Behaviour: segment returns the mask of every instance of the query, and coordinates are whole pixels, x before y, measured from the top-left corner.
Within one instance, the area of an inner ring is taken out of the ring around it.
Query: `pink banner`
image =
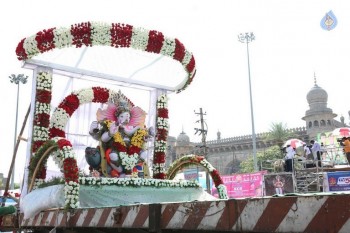
[[[221,176],[224,183],[227,189],[228,194],[229,198],[252,197],[259,197],[263,195],[262,189],[263,179],[263,175],[268,173],[266,172],[268,171],[258,171],[260,172],[251,173],[237,174],[233,175]],[[215,187],[212,191],[212,194],[217,197],[217,191]]]

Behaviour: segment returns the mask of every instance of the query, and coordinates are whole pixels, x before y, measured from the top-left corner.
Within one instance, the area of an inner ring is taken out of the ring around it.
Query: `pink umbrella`
[[[305,144],[302,140],[298,139],[290,139],[288,140],[284,143],[282,147],[287,147],[287,145],[289,145],[294,148],[297,148],[304,145]]]
[[[340,127],[342,128],[337,128],[332,131],[332,135],[336,137],[349,137],[350,135],[350,128],[346,127]]]

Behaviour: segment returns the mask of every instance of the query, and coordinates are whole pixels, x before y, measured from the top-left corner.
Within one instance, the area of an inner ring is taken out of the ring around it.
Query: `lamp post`
[[[28,76],[23,75],[25,74],[21,74],[15,75],[16,74],[12,74],[9,76],[11,84],[12,83],[15,83],[17,86],[17,92],[16,111],[15,125],[14,144],[14,150],[15,150],[17,138],[17,130],[18,112],[19,94],[19,85],[20,83],[25,84],[27,81]],[[14,187],[15,167],[15,164],[13,164],[13,167],[9,169],[11,170],[12,168],[11,183],[11,188],[13,191]],[[10,179],[10,177],[7,178]]]
[[[251,80],[250,69],[249,50],[249,43],[256,39],[253,33],[252,32],[250,33],[242,33],[238,35],[238,40],[242,43],[246,43],[247,53],[248,71],[249,83],[250,99],[251,117],[252,129],[252,133],[253,153],[253,157],[254,167],[254,171],[256,171],[258,170],[257,166],[256,149],[256,137],[254,123],[253,103],[252,98]]]

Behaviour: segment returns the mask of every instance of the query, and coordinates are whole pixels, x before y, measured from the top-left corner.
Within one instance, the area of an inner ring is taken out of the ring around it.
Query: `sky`
[[[206,114],[204,118],[208,127],[207,140],[216,140],[218,130],[223,138],[252,134],[252,126],[247,55],[246,45],[239,42],[237,38],[239,33],[253,32],[256,38],[249,46],[251,84],[255,133],[268,132],[273,122],[282,122],[290,128],[306,126],[302,118],[309,107],[305,96],[313,86],[315,75],[318,85],[328,92],[328,106],[338,115],[337,120],[343,115],[348,124],[350,106],[348,102],[349,81],[348,70],[350,59],[350,2],[345,0],[214,0],[131,0],[127,1],[113,0],[85,1],[79,0],[72,1],[64,0],[57,2],[38,0],[34,1],[14,0],[0,2],[2,26],[0,41],[1,80],[0,85],[2,111],[0,128],[2,149],[0,164],[0,172],[7,176],[13,153],[16,114],[17,86],[9,82],[8,75],[22,73],[30,77],[29,83],[20,86],[17,133],[20,131],[31,97],[31,83],[32,71],[21,68],[22,63],[16,59],[15,49],[20,40],[48,28],[64,26],[90,21],[124,23],[162,32],[166,36],[179,39],[195,57],[197,72],[192,84],[183,92],[169,95],[170,136],[177,137],[183,130],[193,142],[199,142],[202,138],[195,134],[194,128],[199,128],[199,116],[195,114],[201,107]],[[337,18],[338,23],[334,30],[324,31],[320,26],[321,19],[331,10]],[[16,163],[16,179],[20,179],[21,170],[25,155],[26,142],[21,141]]]

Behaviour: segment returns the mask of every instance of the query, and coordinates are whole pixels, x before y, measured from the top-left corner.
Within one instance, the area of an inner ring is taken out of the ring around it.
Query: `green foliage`
[[[284,141],[285,141],[294,137],[297,137],[297,135],[288,129],[286,124],[281,122],[273,123],[275,122],[271,123],[270,130],[266,137],[263,139],[266,141],[276,141],[277,145],[280,147],[283,145]]]
[[[259,165],[266,163],[266,161],[271,160],[281,159],[283,158],[283,154],[282,154],[279,146],[272,146],[263,151],[257,153],[257,163],[259,168],[261,166]],[[240,173],[249,173],[254,172],[254,168],[253,157],[251,154],[247,159],[240,164]]]
[[[43,155],[51,146],[55,146],[56,150],[58,147],[58,146],[56,142],[52,140],[49,140],[42,145],[31,159],[30,163],[28,168],[29,168],[28,182],[30,183],[31,180],[35,169],[38,163]],[[40,166],[43,167],[46,165],[46,162],[48,158],[47,156],[42,162]]]
[[[61,177],[52,177],[51,179],[46,182],[43,183],[38,186],[38,188],[42,188],[54,185],[63,184],[65,183],[64,179]]]

